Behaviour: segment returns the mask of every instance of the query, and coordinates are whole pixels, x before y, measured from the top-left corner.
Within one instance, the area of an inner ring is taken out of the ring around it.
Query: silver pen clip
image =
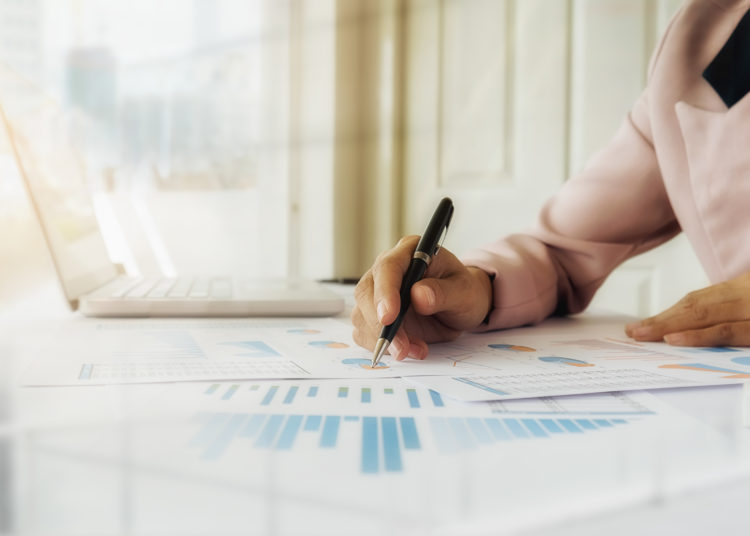
[[[448,229],[450,224],[450,218],[448,222],[446,225],[443,230],[441,238],[434,252],[433,251],[433,256],[436,255],[441,248],[447,236]]]

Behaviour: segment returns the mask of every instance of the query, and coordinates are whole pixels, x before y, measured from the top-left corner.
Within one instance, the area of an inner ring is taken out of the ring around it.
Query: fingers
[[[716,285],[690,293],[673,306],[658,315],[627,325],[625,330],[629,337],[642,341],[660,341],[668,334],[702,329],[726,323],[750,319],[750,293],[742,280],[738,279]]]
[[[416,312],[422,315],[435,315],[442,321],[453,328],[463,330],[475,328],[483,321],[489,311],[492,299],[492,285],[488,275],[479,269],[471,269],[466,267],[454,258],[456,270],[446,276],[427,278],[415,284],[412,290],[412,304]],[[445,255],[453,255],[446,251]]]
[[[409,236],[401,239],[394,248],[380,255],[371,269],[373,282],[373,303],[378,321],[383,325],[387,325],[393,322],[398,315],[400,304],[399,292],[403,276],[409,265],[414,250],[419,240],[419,236]]]
[[[717,324],[703,329],[691,330],[667,334],[664,339],[667,343],[677,346],[703,347],[726,346],[750,346],[750,321],[742,321]]]

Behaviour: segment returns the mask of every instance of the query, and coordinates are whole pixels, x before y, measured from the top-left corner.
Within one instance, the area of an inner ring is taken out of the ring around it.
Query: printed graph
[[[723,377],[727,379],[750,379],[750,374],[746,371],[742,371],[700,363],[688,363],[686,364],[672,364],[662,365],[658,368],[682,370],[687,370],[703,372],[715,372],[729,374]]]
[[[223,346],[235,347],[242,350],[234,355],[240,357],[260,358],[279,357],[280,354],[263,341],[253,340],[255,341],[234,341],[219,343]]]
[[[312,341],[307,344],[313,347],[319,348],[338,349],[342,349],[349,348],[349,345],[345,343],[334,341]]]
[[[577,359],[563,357],[553,356],[546,356],[542,357],[538,357],[540,361],[548,363],[553,363],[570,366],[581,367],[590,367],[594,366],[593,364],[588,362]]]
[[[516,352],[535,352],[536,350],[531,347],[520,345],[509,344],[499,343],[488,344],[489,348],[500,350],[506,350]]]
[[[362,358],[348,358],[342,360],[342,364],[370,370],[373,370],[372,363],[372,359]],[[379,362],[373,369],[385,369],[390,368],[385,363]]]
[[[366,408],[376,408],[390,411],[407,408],[414,409],[429,409],[444,408],[450,405],[436,390],[396,385],[384,382],[374,384],[358,382],[327,380],[319,383],[315,381],[297,382],[270,382],[247,384],[212,383],[205,388],[203,395],[212,399],[227,401],[237,397],[242,397],[242,403],[249,406],[276,407],[287,410],[298,404],[306,410],[312,408],[326,409],[333,402],[339,411],[345,410],[356,413]]]
[[[163,381],[201,380],[207,377],[219,379],[252,378],[283,378],[309,376],[308,372],[293,361],[273,359],[267,360],[258,359],[250,361],[228,361],[214,362],[201,360],[197,361],[163,362],[159,363],[149,362],[101,363],[84,363],[80,368],[77,380],[82,383],[109,382],[140,382]]]

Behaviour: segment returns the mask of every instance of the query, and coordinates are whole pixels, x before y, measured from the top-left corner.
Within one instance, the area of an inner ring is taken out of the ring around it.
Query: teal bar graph
[[[403,470],[397,426],[395,417],[383,417],[381,420],[381,428],[383,441],[384,461],[384,466],[386,471],[395,472],[399,472]]]
[[[270,448],[273,444],[284,420],[284,415],[271,415],[257,439],[256,438],[255,446],[259,448]]]
[[[292,448],[298,432],[302,423],[303,417],[302,415],[290,415],[287,419],[278,441],[276,445],[276,449],[281,450],[289,450]]]
[[[283,404],[289,405],[290,404],[294,401],[295,396],[298,390],[298,386],[290,386],[290,387],[283,401]]]
[[[272,401],[278,389],[277,385],[273,386],[271,386],[267,392],[267,393],[261,402],[261,405],[269,405]]]
[[[337,416],[327,416],[324,421],[320,444],[321,448],[334,448],[336,445],[341,417]]]
[[[305,421],[304,429],[307,431],[316,431],[320,429],[321,424],[322,420],[322,416],[318,415],[308,415]]]
[[[369,474],[374,474],[379,472],[379,453],[378,421],[377,417],[364,417],[362,428],[362,448],[361,469],[362,473]]]
[[[441,396],[437,391],[431,389],[429,390],[430,396],[435,407],[444,407],[445,405],[443,400]]]
[[[364,403],[371,403],[371,389],[369,388],[362,388],[361,391],[361,402]]]
[[[348,387],[339,387],[338,393],[338,397],[341,398],[346,398],[348,395],[349,390]]]
[[[253,448],[285,452],[293,451],[302,434],[319,434],[318,448],[327,450],[339,448],[339,436],[342,427],[361,426],[361,449],[360,471],[365,474],[377,474],[383,472],[398,473],[404,470],[404,451],[416,452],[423,448],[416,420],[411,417],[392,417],[323,415],[311,415],[253,414],[217,412],[202,415],[200,421],[201,428],[189,442],[189,446],[200,450],[200,458],[211,461],[220,459],[235,441]]]
[[[415,417],[339,415],[257,414],[214,412],[198,414],[195,423],[199,428],[188,441],[188,446],[197,449],[200,457],[206,460],[218,460],[237,442],[254,448],[284,452],[293,451],[302,436],[313,437],[319,449],[330,451],[346,447],[346,442],[357,436],[361,441],[359,447],[361,456],[359,470],[364,474],[396,473],[403,472],[409,455],[425,448],[419,428],[428,422],[438,453],[455,454],[459,452],[484,448],[510,441],[538,441],[561,435],[595,434],[631,422],[625,419],[575,419],[565,418],[429,416],[422,421]],[[360,429],[362,434],[341,433],[345,430]]]
[[[224,394],[221,398],[223,400],[227,400],[231,399],[234,394],[236,393],[240,386],[235,384],[230,387]]]
[[[415,408],[420,408],[420,404],[418,396],[415,389],[407,389],[407,394],[410,407]]]

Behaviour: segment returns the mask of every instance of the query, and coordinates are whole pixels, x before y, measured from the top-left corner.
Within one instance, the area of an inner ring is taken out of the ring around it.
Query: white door
[[[408,3],[406,22],[405,151],[404,165],[405,187],[402,219],[405,233],[420,233],[439,197],[450,194],[457,206],[446,246],[457,253],[529,226],[543,202],[600,147],[606,144],[644,86],[650,53],[679,2],[674,0],[522,0],[413,0]],[[594,306],[642,316],[655,313],[692,289],[706,285],[706,279],[686,240],[679,239],[619,267],[597,295]]]

